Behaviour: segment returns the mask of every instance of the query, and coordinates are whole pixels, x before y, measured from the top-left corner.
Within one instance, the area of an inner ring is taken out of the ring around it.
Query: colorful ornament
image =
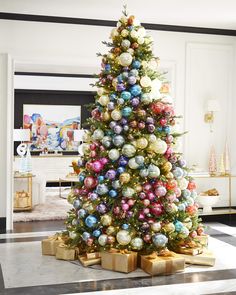
[[[165,247],[168,241],[168,239],[165,235],[161,234],[155,234],[152,238],[152,240],[154,244],[157,248],[161,248]]]

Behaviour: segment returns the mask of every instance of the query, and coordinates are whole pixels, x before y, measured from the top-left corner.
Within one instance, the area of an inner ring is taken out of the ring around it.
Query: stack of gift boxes
[[[196,240],[195,247],[189,247],[185,246],[178,249],[174,252],[167,250],[163,250],[159,252],[154,252],[147,255],[143,253],[142,254],[132,251],[113,249],[106,251],[80,254],[78,247],[71,247],[66,244],[66,236],[57,234],[42,241],[42,255],[52,255],[61,260],[79,260],[84,267],[99,264],[101,264],[102,268],[109,270],[127,273],[134,271],[138,267],[139,267],[150,275],[156,275],[174,273],[182,271],[185,269],[185,264],[193,264],[213,266],[215,262],[215,258],[212,252],[207,249],[208,243],[208,235],[197,236]]]

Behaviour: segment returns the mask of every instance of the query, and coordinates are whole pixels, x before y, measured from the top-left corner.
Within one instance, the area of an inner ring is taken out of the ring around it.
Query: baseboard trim
[[[6,217],[0,217],[0,233],[6,233]]]

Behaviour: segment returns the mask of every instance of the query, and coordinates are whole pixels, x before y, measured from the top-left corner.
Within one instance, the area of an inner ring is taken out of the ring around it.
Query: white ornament
[[[107,242],[107,237],[109,237],[105,234],[101,234],[103,235],[100,235],[98,239],[98,243],[102,246],[105,246]]]
[[[104,92],[104,88],[100,87],[97,89],[97,93],[100,97]]]
[[[161,98],[162,102],[169,104],[173,104],[173,98],[168,94],[166,94]]]
[[[130,242],[131,241],[131,237],[128,231],[124,230],[121,230],[117,233],[116,238],[119,244],[124,245],[128,245]]]
[[[157,139],[157,140],[153,142],[149,145],[149,149],[152,151],[153,151],[158,154],[163,154],[165,153],[167,149],[167,145],[166,142],[160,139]]]
[[[108,156],[110,159],[114,161],[118,159],[120,155],[119,151],[116,149],[111,149],[108,154]]]
[[[139,36],[136,30],[132,30],[130,34],[133,39],[137,39]]]
[[[129,35],[129,31],[125,29],[124,28],[121,32],[122,37],[127,37]]]
[[[140,79],[140,83],[142,87],[150,87],[152,85],[152,81],[148,76],[144,76]]]
[[[178,181],[179,188],[182,190],[187,189],[188,185],[189,182],[187,182],[189,181],[184,178],[180,179]]]
[[[145,40],[143,37],[139,37],[137,40],[137,43],[141,45],[144,44]]]
[[[107,95],[103,95],[99,98],[98,102],[103,106],[106,106],[110,101],[109,97]]]
[[[122,113],[118,110],[116,109],[112,111],[111,114],[111,118],[116,121],[120,120],[122,117]]]
[[[129,66],[132,62],[132,55],[130,53],[126,52],[122,53],[119,57],[119,63],[123,66]]]
[[[129,167],[132,169],[136,169],[140,166],[136,163],[135,158],[131,158],[128,163]]]
[[[151,224],[151,229],[155,232],[159,232],[161,229],[161,223],[159,222],[155,222]]]
[[[111,38],[115,38],[115,37],[119,36],[119,31],[118,33],[117,28],[113,28],[111,32]]]
[[[104,137],[104,133],[102,129],[96,129],[93,133],[92,138],[95,140],[100,140]]]
[[[146,31],[144,27],[140,27],[142,28],[139,28],[137,32],[139,37],[145,37],[146,35]]]

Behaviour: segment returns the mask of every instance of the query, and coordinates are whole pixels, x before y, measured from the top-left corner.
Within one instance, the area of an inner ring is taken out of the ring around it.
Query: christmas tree
[[[70,245],[77,245],[81,252],[91,252],[113,248],[147,252],[157,251],[166,248],[175,250],[182,245],[191,245],[197,235],[202,233],[202,228],[197,213],[195,183],[188,175],[188,169],[181,153],[175,152],[175,146],[181,134],[173,132],[177,117],[163,76],[157,71],[159,59],[155,57],[152,51],[153,40],[134,16],[128,16],[125,10],[116,27],[111,32],[111,42],[103,42],[108,46],[109,50],[107,54],[99,54],[102,59],[102,68],[96,83],[97,93],[88,123],[89,129],[80,148],[81,156],[78,161],[80,171],[78,184],[73,189],[67,200],[73,205],[66,222]]]

